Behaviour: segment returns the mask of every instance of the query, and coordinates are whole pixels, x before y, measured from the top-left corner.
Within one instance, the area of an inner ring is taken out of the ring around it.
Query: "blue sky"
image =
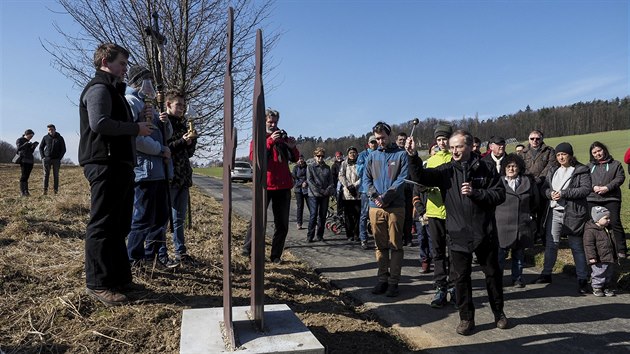
[[[275,30],[283,32],[280,41],[267,60],[277,66],[275,71],[265,79],[267,105],[281,111],[280,127],[292,135],[332,137],[366,133],[377,120],[399,123],[418,117],[455,118],[478,115],[482,119],[516,112],[530,104],[532,109],[629,95],[629,2],[625,0],[577,1],[300,1],[277,0],[265,32]],[[65,16],[51,13],[47,8],[59,8],[54,1],[26,1],[2,0],[1,4],[0,55],[1,80],[0,89],[0,139],[13,143],[27,128],[35,129],[37,141],[44,135],[46,123],[54,122],[69,144],[68,156],[76,162],[79,89],[50,65],[51,59],[39,43],[39,39],[58,40],[52,25],[53,19],[68,29],[76,27]],[[247,147],[239,147],[237,155],[245,155]],[[245,136],[250,132],[240,132],[238,136]]]

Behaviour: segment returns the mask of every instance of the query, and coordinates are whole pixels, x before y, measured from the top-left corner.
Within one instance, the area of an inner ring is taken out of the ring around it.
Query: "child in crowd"
[[[614,273],[614,265],[617,260],[617,253],[612,234],[607,228],[610,222],[610,214],[609,210],[601,206],[594,206],[591,211],[592,221],[590,220],[585,224],[584,239],[584,245],[586,257],[592,269],[591,280],[594,295],[598,297],[615,295],[614,291],[611,287],[612,278]]]

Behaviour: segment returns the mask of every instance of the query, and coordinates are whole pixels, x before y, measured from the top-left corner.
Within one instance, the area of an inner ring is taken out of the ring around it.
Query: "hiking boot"
[[[388,297],[397,297],[399,294],[398,284],[389,284],[385,295]]]
[[[523,288],[525,287],[525,283],[522,278],[518,277],[520,278],[516,279],[513,283],[513,286],[516,288]]]
[[[380,282],[371,290],[372,294],[376,294],[377,295],[382,294],[386,292],[388,288],[388,283],[386,282]]]
[[[552,283],[552,280],[551,275],[546,275],[542,274],[531,283],[533,284],[548,284]]]
[[[363,250],[367,250],[369,249],[369,245],[368,245],[367,241],[361,241],[361,246]]]
[[[200,263],[191,256],[187,254],[182,254],[179,258],[175,260],[176,263],[188,266],[196,267],[200,265]]]
[[[430,272],[430,263],[428,261],[424,261],[424,259],[421,263],[421,268],[420,272],[425,274]]]
[[[597,297],[604,297],[605,295],[604,291],[602,289],[598,288],[593,288],[593,295]]]
[[[612,289],[605,289],[604,291],[604,295],[607,297],[612,297],[616,296],[615,291]]]
[[[472,334],[474,330],[475,326],[475,324],[474,320],[460,320],[460,322],[457,327],[456,332],[461,335],[467,336]]]
[[[500,329],[506,329],[508,326],[508,320],[506,316],[503,312],[499,313],[501,314],[495,315],[495,319],[496,327]]]
[[[588,289],[587,280],[585,279],[578,279],[578,294],[583,295],[587,294],[588,293]]]
[[[457,306],[456,303],[456,292],[454,287],[452,287],[448,289],[449,301],[451,305]]]
[[[171,269],[179,266],[180,265],[179,261],[168,258],[157,259],[159,260],[156,263],[156,268],[161,269]]]
[[[441,308],[445,306],[447,302],[447,293],[445,290],[441,289],[437,289],[435,294],[430,304],[431,308]]]
[[[107,306],[117,306],[122,305],[128,302],[128,298],[123,294],[116,291],[107,289],[103,290],[97,290],[86,288],[86,293],[90,296],[99,301]]]

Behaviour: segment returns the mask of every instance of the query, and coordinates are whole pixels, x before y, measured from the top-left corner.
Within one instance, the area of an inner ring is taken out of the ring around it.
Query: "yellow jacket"
[[[446,212],[441,193],[439,188],[433,187],[428,189],[427,195],[426,216],[441,219],[446,219]],[[443,164],[451,162],[452,156],[450,152],[441,150],[427,160],[426,168],[434,168]]]

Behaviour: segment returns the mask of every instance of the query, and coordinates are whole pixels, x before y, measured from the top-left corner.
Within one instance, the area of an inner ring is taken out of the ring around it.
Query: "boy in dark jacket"
[[[610,222],[610,214],[609,210],[601,206],[592,207],[591,213],[592,219],[586,222],[584,236],[584,246],[587,260],[591,267],[591,283],[593,290],[593,294],[598,297],[615,295],[614,291],[610,288],[612,279],[614,272],[614,265],[617,260],[617,254],[611,232],[607,228]]]

